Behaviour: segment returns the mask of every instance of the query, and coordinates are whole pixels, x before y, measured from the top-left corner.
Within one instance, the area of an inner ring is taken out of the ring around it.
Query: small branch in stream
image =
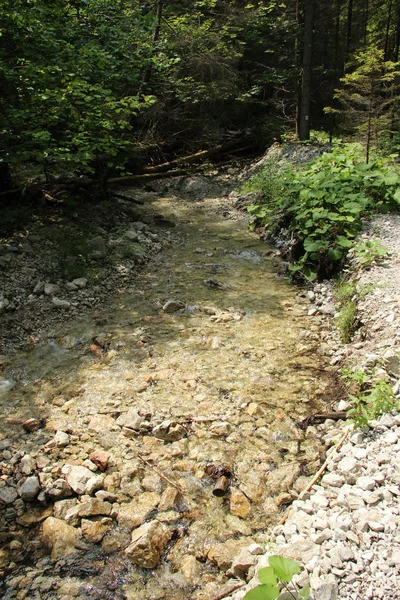
[[[242,587],[245,585],[245,582],[240,582],[226,591],[211,599],[212,600],[221,600],[229,595],[233,592]]]
[[[165,481],[177,489],[182,493],[184,492],[183,488],[177,484],[175,483],[163,474],[140,454],[138,452],[138,456],[140,460],[153,470]]]
[[[325,471],[327,467],[329,459],[333,453],[338,451],[346,439],[348,435],[350,430],[347,429],[337,444],[333,448],[329,456],[312,479],[304,489],[299,495],[300,499],[305,492],[309,491],[319,478]],[[291,505],[286,511],[283,516],[279,521],[279,525],[283,525],[288,518],[291,510]]]

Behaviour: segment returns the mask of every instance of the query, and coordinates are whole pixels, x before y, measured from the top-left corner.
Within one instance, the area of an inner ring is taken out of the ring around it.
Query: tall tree
[[[313,0],[305,0],[304,7],[304,34],[303,55],[302,78],[302,82],[300,102],[299,131],[299,140],[308,140],[310,136],[310,116],[311,94],[312,72],[312,58],[313,36],[313,22],[314,4]]]

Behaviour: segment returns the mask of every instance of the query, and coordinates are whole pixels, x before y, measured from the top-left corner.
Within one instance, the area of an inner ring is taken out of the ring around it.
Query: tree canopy
[[[231,0],[152,0],[3,0],[0,6],[0,152],[2,187],[6,187],[9,170],[20,180],[65,172],[89,175],[104,179],[115,173],[138,172],[145,164],[158,162],[232,139],[248,136],[254,146],[263,147],[276,136],[296,130],[296,121],[303,118],[299,132],[303,139],[308,138],[309,128],[330,128],[333,119],[324,113],[324,107],[332,105],[334,96],[343,102],[352,76],[360,72],[360,57],[376,49],[384,72],[396,73],[400,42],[400,0],[322,0],[253,1]],[[398,145],[398,91],[393,84],[390,89],[390,118],[385,124],[385,135]],[[375,101],[388,100],[387,85],[375,89]]]

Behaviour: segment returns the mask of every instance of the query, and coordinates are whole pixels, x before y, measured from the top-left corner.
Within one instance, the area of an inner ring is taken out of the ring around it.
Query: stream
[[[195,202],[173,197],[154,198],[148,210],[161,214],[167,227],[174,222],[174,240],[140,274],[90,314],[63,324],[47,342],[8,358],[4,374],[17,385],[1,395],[0,452],[7,451],[9,440],[19,439],[21,447],[14,464],[28,452],[36,464],[30,472],[38,474],[42,488],[66,475],[65,465],[84,465],[103,478],[91,494],[62,496],[55,501],[18,502],[2,508],[1,542],[15,565],[3,578],[2,598],[81,599],[212,600],[229,582],[231,562],[241,548],[268,541],[268,532],[320,464],[320,443],[297,426],[302,419],[324,409],[331,382],[319,352],[319,317],[307,317],[308,302],[285,278],[269,247],[248,230],[248,216],[231,209],[228,199],[206,199]],[[41,526],[52,514],[77,532],[74,549],[49,556],[50,548],[41,538]],[[159,560],[125,552],[137,527],[155,522],[163,527],[152,532],[151,544],[159,549]],[[103,473],[88,456],[98,449],[110,455]],[[96,492],[104,510],[75,511]],[[47,425],[32,433],[22,432],[21,422],[34,417]],[[212,493],[221,476],[225,476],[221,497]],[[66,434],[61,444],[52,442],[56,431]]]

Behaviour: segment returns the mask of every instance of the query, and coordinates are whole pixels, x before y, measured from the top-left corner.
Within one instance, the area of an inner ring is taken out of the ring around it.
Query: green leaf
[[[352,241],[347,238],[343,236],[339,235],[340,236],[337,236],[335,241],[336,241],[337,244],[344,248],[348,248],[352,247],[353,243],[353,241]]]
[[[309,600],[311,591],[311,589],[309,585],[307,585],[305,586],[299,590],[298,595],[301,600]]]
[[[300,572],[300,565],[291,559],[285,558],[278,555],[274,555],[269,558],[269,565],[273,568],[275,573],[280,580],[284,582],[290,582],[293,576],[294,575]]]
[[[327,242],[324,240],[305,240],[304,243],[304,249],[308,252],[313,252],[317,251],[321,249],[325,249],[327,246]]]
[[[276,585],[277,583],[277,578],[275,574],[274,569],[270,566],[271,567],[266,567],[259,570],[258,573],[258,577],[260,582],[265,584]]]
[[[343,258],[343,254],[340,250],[336,249],[329,249],[327,254],[329,259],[335,261],[341,260]]]
[[[278,597],[280,593],[277,587],[268,584],[264,584],[256,587],[251,590],[245,595],[244,600],[274,600]]]

